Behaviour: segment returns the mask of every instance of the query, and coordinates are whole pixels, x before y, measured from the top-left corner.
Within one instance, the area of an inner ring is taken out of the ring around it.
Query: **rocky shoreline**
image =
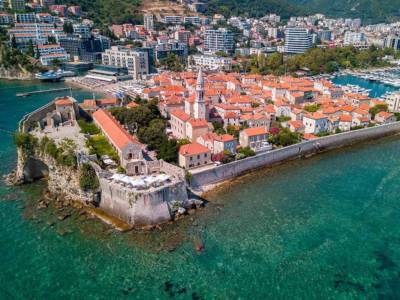
[[[27,81],[34,80],[34,74],[33,74],[29,72],[22,72],[21,70],[13,69],[5,69],[4,67],[0,67],[0,79],[5,80],[16,80]]]

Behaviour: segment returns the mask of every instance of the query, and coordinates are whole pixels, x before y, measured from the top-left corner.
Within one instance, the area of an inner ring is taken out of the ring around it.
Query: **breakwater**
[[[58,88],[42,90],[32,91],[31,92],[19,93],[16,94],[17,97],[27,97],[32,95],[41,94],[45,94],[59,92],[64,91],[71,90],[71,88],[67,87],[63,88]]]
[[[375,139],[386,136],[395,134],[400,132],[400,121],[394,123],[342,133],[300,143],[264,153],[251,157],[242,160],[236,161],[210,169],[198,172],[193,172],[191,178],[190,186],[194,189],[200,191],[204,191],[208,186],[228,180],[244,174],[251,171],[259,168],[272,166],[272,165],[314,154],[324,151],[350,145],[359,142]]]

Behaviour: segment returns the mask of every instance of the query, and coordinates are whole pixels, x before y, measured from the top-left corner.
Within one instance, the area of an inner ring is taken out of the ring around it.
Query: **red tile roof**
[[[215,136],[215,140],[222,142],[229,142],[235,140],[235,139],[232,135],[226,134],[222,134],[224,135],[219,135]]]
[[[187,121],[190,119],[190,116],[183,111],[181,110],[174,110],[170,112],[171,116],[173,116],[181,120],[182,121],[186,122]]]
[[[253,128],[248,128],[243,130],[244,133],[249,136],[253,136],[258,135],[267,134],[267,129],[266,131],[265,127],[255,127]]]
[[[100,109],[94,112],[92,116],[95,122],[96,122],[103,132],[109,139],[112,144],[117,148],[121,150],[130,143],[141,144],[137,140],[124,129],[111,114],[111,113],[103,109]]]
[[[320,113],[316,112],[315,113],[311,113],[304,116],[310,119],[319,120],[317,119],[322,119],[326,118],[326,116]]]
[[[60,98],[57,100],[55,102],[56,105],[64,105],[62,106],[69,105],[73,105],[73,100],[69,99],[71,98],[66,97],[64,98]]]
[[[340,122],[352,122],[352,117],[349,115],[341,115],[339,118]]]
[[[208,127],[208,124],[206,120],[204,119],[189,119],[188,123],[194,128],[207,127]]]
[[[192,144],[187,144],[180,147],[179,152],[179,154],[184,156],[189,155],[195,155],[205,153],[207,153],[211,151],[206,147],[200,144],[196,143],[190,143]]]

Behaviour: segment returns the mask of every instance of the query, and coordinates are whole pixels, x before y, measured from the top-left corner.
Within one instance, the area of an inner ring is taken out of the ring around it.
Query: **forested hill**
[[[298,15],[305,12],[299,5],[287,2],[293,0],[209,0],[207,8],[207,14],[211,15],[217,13],[222,14],[225,16],[240,16],[261,17],[267,15],[265,14],[273,13],[277,14],[285,18],[287,18],[294,15]]]
[[[329,16],[336,17],[346,17],[361,18],[366,23],[388,22],[400,19],[400,0],[289,0],[292,4],[301,6],[313,13],[317,12],[321,12]]]
[[[363,19],[364,23],[388,22],[398,20],[400,20],[400,0],[208,0],[207,15],[218,13],[228,16],[240,16],[261,17],[270,13],[275,13],[285,18],[298,15],[305,15],[319,12],[332,17],[358,17]],[[92,19],[98,24],[103,24],[122,23],[126,22],[137,23],[141,21],[140,13],[140,4],[152,0],[57,0],[58,3],[63,3],[80,5],[88,13],[88,17]]]
[[[365,23],[370,23],[385,22],[400,19],[400,0],[282,0],[284,1],[276,0],[209,0],[208,14],[219,13],[226,15],[224,16],[237,15],[259,17],[269,13],[276,13],[284,17],[299,15],[305,15],[320,12],[332,17],[357,17],[362,18]]]
[[[142,22],[142,18],[139,9],[141,0],[57,0],[56,2],[61,4],[65,4],[80,5],[84,11],[88,13],[88,18],[93,20],[97,25],[121,24],[124,23],[134,23],[134,24]],[[150,1],[148,0],[142,0],[145,1]]]

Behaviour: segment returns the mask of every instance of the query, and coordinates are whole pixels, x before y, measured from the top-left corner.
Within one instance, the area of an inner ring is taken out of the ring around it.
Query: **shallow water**
[[[174,224],[164,225],[161,231],[118,233],[97,221],[74,214],[63,222],[58,221],[54,209],[38,210],[34,209],[44,182],[17,188],[0,187],[0,299],[267,299],[400,299],[400,184],[399,137],[392,137],[294,162],[248,175],[232,182],[206,197],[210,202],[206,208]],[[0,83],[0,129],[15,130],[17,120],[26,112],[52,99],[49,95],[35,98],[15,99],[13,91],[1,89],[12,83]],[[8,172],[15,162],[15,151],[10,136],[1,133],[2,174]],[[194,244],[198,239],[204,242],[205,250],[201,253],[196,252]]]

